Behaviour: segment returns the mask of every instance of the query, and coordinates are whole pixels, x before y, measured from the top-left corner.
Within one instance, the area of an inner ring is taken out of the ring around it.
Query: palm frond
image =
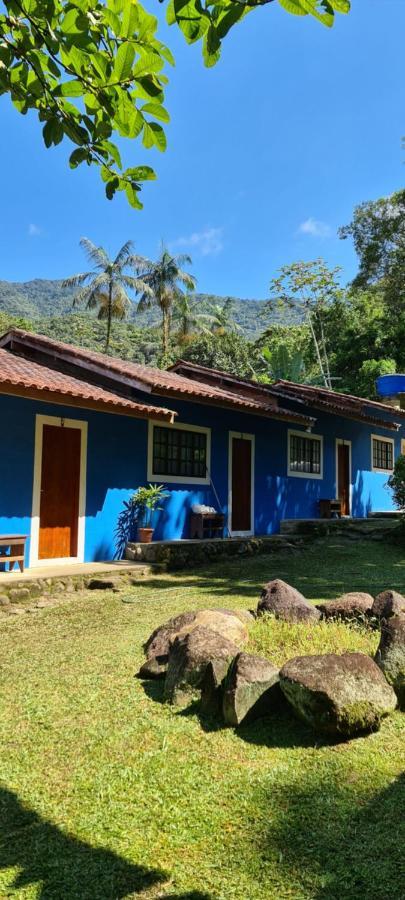
[[[62,280],[62,287],[66,288],[75,287],[79,286],[85,283],[85,281],[95,276],[93,272],[86,272],[84,273],[79,273]]]
[[[126,275],[122,275],[120,281],[121,279],[122,284],[139,294],[143,293],[148,294],[153,298],[153,291],[151,287],[143,279],[131,276]]]
[[[113,263],[114,268],[122,268],[124,264],[128,264],[128,262],[131,257],[131,252],[133,249],[134,245],[132,240],[127,240],[121,248],[118,253]]]
[[[95,264],[96,268],[100,268],[104,269],[111,265],[111,261],[103,247],[97,247],[92,241],[84,237],[80,239],[80,244],[91,262]]]

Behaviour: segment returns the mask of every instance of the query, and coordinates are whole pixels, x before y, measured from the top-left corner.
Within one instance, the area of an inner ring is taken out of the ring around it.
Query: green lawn
[[[255,607],[261,583],[275,576],[288,580],[310,598],[328,598],[350,589],[377,591],[389,586],[405,591],[405,551],[371,542],[367,544],[320,544],[297,555],[237,560],[195,573],[153,577],[126,592],[135,602],[122,603],[122,595],[85,593],[57,608],[0,620],[0,898],[55,900],[98,900],[172,898],[187,900],[401,900],[405,897],[404,783],[399,775],[404,762],[405,716],[397,713],[383,723],[380,733],[336,745],[319,738],[287,712],[233,732],[199,719],[195,704],[183,712],[161,705],[161,684],[143,684],[133,676],[142,658],[141,643],[155,626],[177,612],[199,606]],[[377,635],[341,626],[320,626],[319,631],[257,624],[251,638],[252,647],[281,661],[296,653],[350,647],[373,653]]]

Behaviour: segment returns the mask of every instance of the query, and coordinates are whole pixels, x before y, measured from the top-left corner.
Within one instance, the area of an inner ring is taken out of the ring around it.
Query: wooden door
[[[337,476],[337,496],[342,502],[342,515],[350,515],[350,448],[348,444],[337,444],[337,467],[338,471]]]
[[[251,440],[240,438],[232,437],[232,455],[231,453],[232,467],[231,483],[232,495],[231,532],[249,532],[253,530],[251,504],[252,497],[251,493],[252,489],[252,444]]]
[[[55,426],[44,424],[43,430],[40,513],[38,559],[54,559],[76,557],[78,550],[78,524],[80,479],[81,429]]]

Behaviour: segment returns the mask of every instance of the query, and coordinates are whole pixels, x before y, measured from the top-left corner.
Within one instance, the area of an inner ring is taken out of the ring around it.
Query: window
[[[306,435],[301,432],[290,431],[288,443],[288,475],[304,477],[322,478],[323,474],[322,445],[323,441],[321,436]]]
[[[379,471],[392,472],[394,465],[394,441],[392,439],[371,435],[372,445],[372,471]]]
[[[209,429],[197,427],[176,426],[172,427],[150,424],[148,480],[177,481],[188,483],[209,483],[208,469],[209,465],[210,433]]]

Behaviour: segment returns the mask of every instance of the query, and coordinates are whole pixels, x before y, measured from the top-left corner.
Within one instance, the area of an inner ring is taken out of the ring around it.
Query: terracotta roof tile
[[[111,412],[116,412],[137,417],[162,419],[172,421],[173,413],[167,409],[134,402],[119,395],[71,376],[62,373],[27,359],[15,355],[0,348],[0,389],[15,389],[19,388],[42,393],[44,401],[57,396],[69,405],[69,399],[74,399],[84,406],[88,404],[99,407]]]
[[[135,387],[160,395],[198,401],[240,410],[245,412],[293,422],[307,426],[314,425],[315,419],[297,412],[280,408],[276,399],[270,396],[251,396],[240,391],[229,390],[180,375],[172,371],[168,371],[109,356],[96,351],[84,349],[45,337],[18,329],[11,329],[0,339],[0,346],[13,346],[18,353],[18,345],[39,349],[48,353],[57,359],[59,357],[83,365],[84,372],[87,364],[100,373],[131,381]]]

